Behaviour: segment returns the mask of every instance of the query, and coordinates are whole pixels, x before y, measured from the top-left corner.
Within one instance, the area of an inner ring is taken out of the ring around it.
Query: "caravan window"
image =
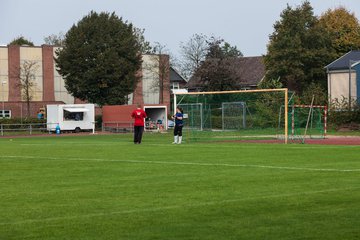
[[[83,121],[84,116],[84,112],[71,112],[64,110],[64,120],[67,121]]]

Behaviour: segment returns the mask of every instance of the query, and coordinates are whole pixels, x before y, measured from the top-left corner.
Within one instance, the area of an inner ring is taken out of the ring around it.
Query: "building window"
[[[11,118],[11,110],[0,110],[0,118]]]
[[[172,89],[179,89],[180,87],[179,88],[179,83],[177,82],[173,82],[172,85]]]

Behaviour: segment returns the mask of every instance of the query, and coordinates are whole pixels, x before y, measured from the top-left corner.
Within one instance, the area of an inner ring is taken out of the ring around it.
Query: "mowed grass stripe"
[[[125,163],[146,164],[155,164],[178,165],[191,165],[195,166],[224,167],[233,167],[256,168],[272,169],[285,170],[292,170],[309,171],[332,172],[360,172],[360,169],[341,169],[319,168],[313,168],[293,167],[283,166],[265,165],[243,164],[214,163],[187,162],[169,161],[162,161],[140,160],[133,160],[111,159],[85,158],[64,158],[52,157],[30,156],[0,156],[0,159],[6,160],[8,158],[20,160],[23,159],[35,159],[63,161],[80,161],[111,162],[121,162]]]
[[[48,218],[36,219],[28,219],[20,221],[12,222],[0,222],[0,225],[9,225],[30,224],[40,222],[45,222],[54,221],[75,219],[82,218],[101,217],[111,215],[116,215],[137,213],[144,212],[163,211],[181,208],[195,208],[204,206],[217,205],[222,205],[230,203],[234,203],[242,201],[254,201],[262,199],[280,198],[284,198],[297,196],[312,195],[327,193],[347,191],[359,189],[359,188],[332,189],[328,189],[316,191],[302,192],[290,193],[284,194],[270,195],[254,197],[247,197],[239,199],[229,199],[218,201],[213,201],[197,203],[193,203],[188,205],[180,205],[166,206],[150,208],[145,208],[128,210],[120,211],[108,212],[85,214],[81,215],[81,214],[70,216],[65,216]]]

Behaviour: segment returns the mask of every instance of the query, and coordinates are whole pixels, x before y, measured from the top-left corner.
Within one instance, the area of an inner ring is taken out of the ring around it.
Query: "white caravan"
[[[56,131],[56,126],[59,125],[61,131],[70,131],[79,132],[83,130],[88,130],[86,131],[92,130],[94,133],[95,127],[95,110],[94,104],[66,104],[62,105],[47,105],[47,115],[46,113],[47,121],[47,131]]]

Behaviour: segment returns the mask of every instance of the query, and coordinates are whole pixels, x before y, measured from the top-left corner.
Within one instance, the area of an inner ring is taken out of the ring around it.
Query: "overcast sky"
[[[188,41],[191,36],[196,33],[202,33],[209,36],[213,35],[221,38],[240,49],[245,56],[257,56],[265,53],[269,35],[273,32],[273,24],[280,19],[280,13],[286,8],[287,4],[294,7],[301,4],[302,0],[265,0],[261,1],[247,0],[63,0],[59,1],[43,0],[0,0],[0,45],[6,45],[18,36],[23,36],[31,41],[36,45],[44,44],[44,37],[61,32],[66,33],[73,24],[75,24],[92,10],[99,12],[103,11],[114,12],[125,20],[133,23],[136,27],[145,29],[145,39],[152,43],[159,42],[167,47],[173,55],[178,56],[180,43]],[[310,0],[311,4],[316,15],[320,15],[328,9],[343,6],[352,12],[360,19],[360,0]]]

